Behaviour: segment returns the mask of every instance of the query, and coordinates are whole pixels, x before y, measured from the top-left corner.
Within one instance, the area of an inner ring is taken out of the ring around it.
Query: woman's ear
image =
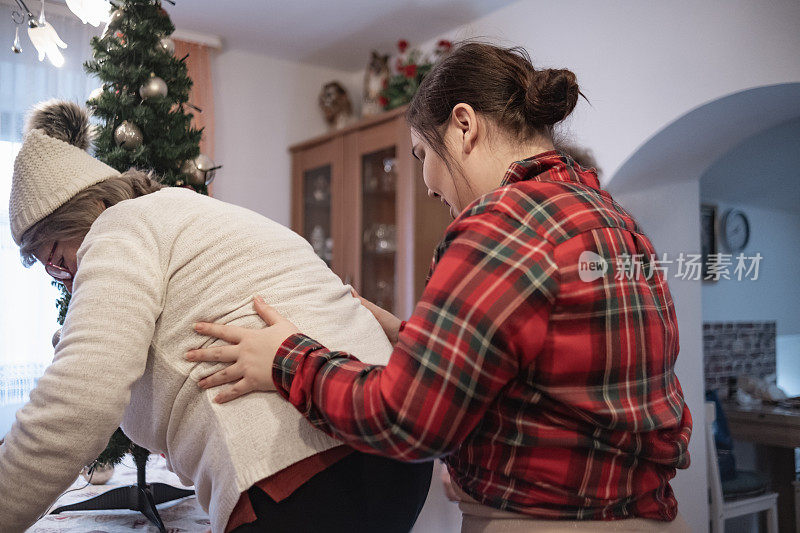
[[[461,149],[465,154],[469,154],[475,147],[481,134],[480,128],[475,111],[469,104],[463,103],[458,103],[453,109],[451,116],[451,126],[456,129],[459,135],[461,143]]]

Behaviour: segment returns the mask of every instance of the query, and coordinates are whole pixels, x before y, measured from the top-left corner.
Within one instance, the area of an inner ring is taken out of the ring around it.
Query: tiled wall
[[[706,390],[727,389],[729,378],[747,374],[757,377],[763,377],[776,372],[776,322],[721,322],[703,323],[705,385]]]

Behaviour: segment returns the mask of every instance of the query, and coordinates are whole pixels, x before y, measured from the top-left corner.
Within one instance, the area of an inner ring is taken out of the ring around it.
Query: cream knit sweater
[[[223,531],[240,493],[256,482],[296,462],[339,443],[313,428],[290,404],[273,393],[254,393],[222,405],[211,402],[218,391],[202,391],[196,382],[222,365],[190,363],[182,359],[188,349],[220,343],[193,333],[192,323],[203,320],[249,327],[264,327],[251,302],[257,293],[306,333],[330,347],[349,351],[368,363],[385,364],[392,349],[378,323],[298,235],[259,214],[183,189],[170,188],[110,207],[96,220],[78,252],[78,267],[71,304],[52,365],[40,380],[0,449],[0,532],[25,530],[72,483],[81,467],[97,457],[118,424],[133,441],[155,453],[165,453],[170,468],[187,484],[194,484],[200,504],[210,513],[214,533]]]

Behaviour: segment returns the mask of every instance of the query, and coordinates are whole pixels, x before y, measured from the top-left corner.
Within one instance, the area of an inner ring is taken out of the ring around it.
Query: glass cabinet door
[[[412,156],[410,131],[400,109],[321,137],[290,147],[292,155],[292,228],[309,242],[314,250],[346,284],[355,288],[361,296],[402,318],[410,317],[424,286],[433,252],[449,222],[448,212],[435,200],[428,198],[421,173],[421,167]]]
[[[361,160],[361,210],[361,295],[380,307],[394,312],[396,308],[395,296],[396,292],[397,232],[397,190],[396,147],[392,146],[362,155]]]
[[[332,264],[334,240],[333,239],[332,210],[332,171],[330,163],[322,166],[304,171],[302,176],[303,204],[303,219],[302,223],[303,235],[310,243],[315,253],[324,260],[330,268]]]

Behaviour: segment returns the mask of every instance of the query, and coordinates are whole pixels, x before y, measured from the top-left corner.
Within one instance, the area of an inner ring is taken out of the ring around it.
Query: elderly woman
[[[213,395],[196,384],[220,365],[184,361],[183,354],[191,348],[218,344],[191,331],[193,323],[208,319],[246,328],[264,325],[250,303],[256,293],[317,338],[346,349],[375,364],[385,364],[392,349],[379,324],[298,235],[263,216],[181,188],[165,188],[135,169],[121,174],[88,154],[88,116],[78,105],[51,101],[35,111],[14,168],[9,214],[13,236],[26,263],[41,262],[50,275],[63,283],[73,295],[53,361],[21,410],[0,451],[0,531],[21,531],[30,526],[73,481],[78,471],[97,456],[119,424],[133,442],[166,456],[169,467],[186,483],[195,485],[200,504],[210,513],[213,531],[409,531],[425,499],[431,474],[431,464],[406,464],[356,452],[317,430],[277,395],[258,393],[224,405],[213,402]]]

